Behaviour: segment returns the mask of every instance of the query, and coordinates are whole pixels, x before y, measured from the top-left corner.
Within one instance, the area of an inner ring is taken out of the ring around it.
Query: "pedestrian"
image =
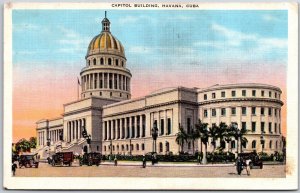
[[[244,162],[246,162],[246,167],[247,175],[249,176],[250,175],[250,171],[251,167],[250,169],[251,159],[250,158],[246,158],[248,159]]]
[[[238,157],[236,163],[236,167],[238,175],[242,175],[241,174],[243,167],[243,161],[241,157]]]
[[[115,156],[114,161],[114,166],[117,166],[117,156]]]
[[[17,166],[16,162],[15,160],[12,164],[12,171],[14,177],[16,172]]]
[[[201,156],[202,155],[198,154],[198,159],[197,157],[198,165],[202,164],[201,163],[201,159],[202,161]]]
[[[143,168],[146,168],[146,159],[144,154],[143,157],[142,162],[143,166],[142,164]]]

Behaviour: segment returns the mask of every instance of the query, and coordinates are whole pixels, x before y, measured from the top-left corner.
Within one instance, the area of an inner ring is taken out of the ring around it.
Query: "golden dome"
[[[121,54],[123,56],[125,55],[123,46],[120,41],[115,38],[110,32],[110,21],[106,18],[106,14],[105,12],[105,17],[102,21],[102,32],[98,35],[93,38],[90,43],[88,47],[87,56],[91,54],[93,54],[101,52],[112,52]]]
[[[123,56],[124,54],[124,50],[123,46],[120,41],[115,38],[110,32],[101,32],[101,33],[93,38],[90,43],[88,47],[88,54],[92,51],[113,51],[120,52]]]

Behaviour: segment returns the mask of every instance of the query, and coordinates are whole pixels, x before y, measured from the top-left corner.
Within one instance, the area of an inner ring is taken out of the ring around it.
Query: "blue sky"
[[[184,65],[188,65],[192,68],[200,68],[204,66],[213,68],[217,68],[225,64],[233,65],[236,63],[250,65],[260,63],[276,65],[287,65],[287,11],[282,10],[270,11],[245,10],[241,11],[205,11],[201,10],[175,11],[168,11],[164,10],[156,11],[107,10],[111,25],[111,33],[121,41],[125,48],[128,65],[133,69],[158,67],[180,69]],[[85,56],[90,40],[101,31],[101,21],[104,15],[104,10],[13,10],[13,62],[15,66],[20,67],[26,64],[26,68],[50,64],[58,68],[63,62],[65,67],[82,68],[85,64]]]

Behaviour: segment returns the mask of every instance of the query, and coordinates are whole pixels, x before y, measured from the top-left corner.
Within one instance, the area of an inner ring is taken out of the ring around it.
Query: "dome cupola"
[[[86,57],[86,67],[83,68],[80,74],[82,85],[81,83],[82,90],[81,97],[86,98],[92,96],[97,96],[106,98],[117,99],[122,100],[131,98],[130,87],[130,81],[132,76],[130,72],[126,67],[126,60],[124,48],[120,41],[111,34],[110,29],[110,22],[106,15],[105,11],[105,16],[101,23],[102,23],[102,29],[101,33],[97,35],[90,41],[87,52]]]

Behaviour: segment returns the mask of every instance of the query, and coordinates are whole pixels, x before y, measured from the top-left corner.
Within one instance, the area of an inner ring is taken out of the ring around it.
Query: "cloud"
[[[59,49],[58,48],[58,52],[67,53],[81,53],[85,51],[88,46],[87,43],[88,42],[90,41],[90,37],[85,37],[78,33],[70,29],[64,28],[65,27],[60,27],[59,29],[62,33],[61,37],[63,37],[63,39],[59,39],[58,42],[61,45]]]
[[[277,22],[281,20],[281,19],[273,15],[266,14],[265,13],[262,17],[263,20],[267,22]]]
[[[140,21],[148,22],[152,22],[152,23],[156,21],[154,18],[144,15],[139,15],[135,16],[127,15],[128,16],[121,17],[118,21],[120,25],[131,24],[136,23]]]
[[[23,31],[28,31],[39,30],[40,28],[39,26],[34,24],[28,23],[19,23],[21,24],[17,24],[13,25],[13,30],[16,31],[20,32]]]
[[[228,44],[234,46],[238,46],[240,45],[242,41],[248,40],[252,40],[252,41],[257,39],[257,36],[254,34],[247,34],[237,31],[227,28],[224,26],[214,23],[211,25],[211,29],[217,34],[220,34],[224,36],[229,40],[231,41],[228,41]]]

